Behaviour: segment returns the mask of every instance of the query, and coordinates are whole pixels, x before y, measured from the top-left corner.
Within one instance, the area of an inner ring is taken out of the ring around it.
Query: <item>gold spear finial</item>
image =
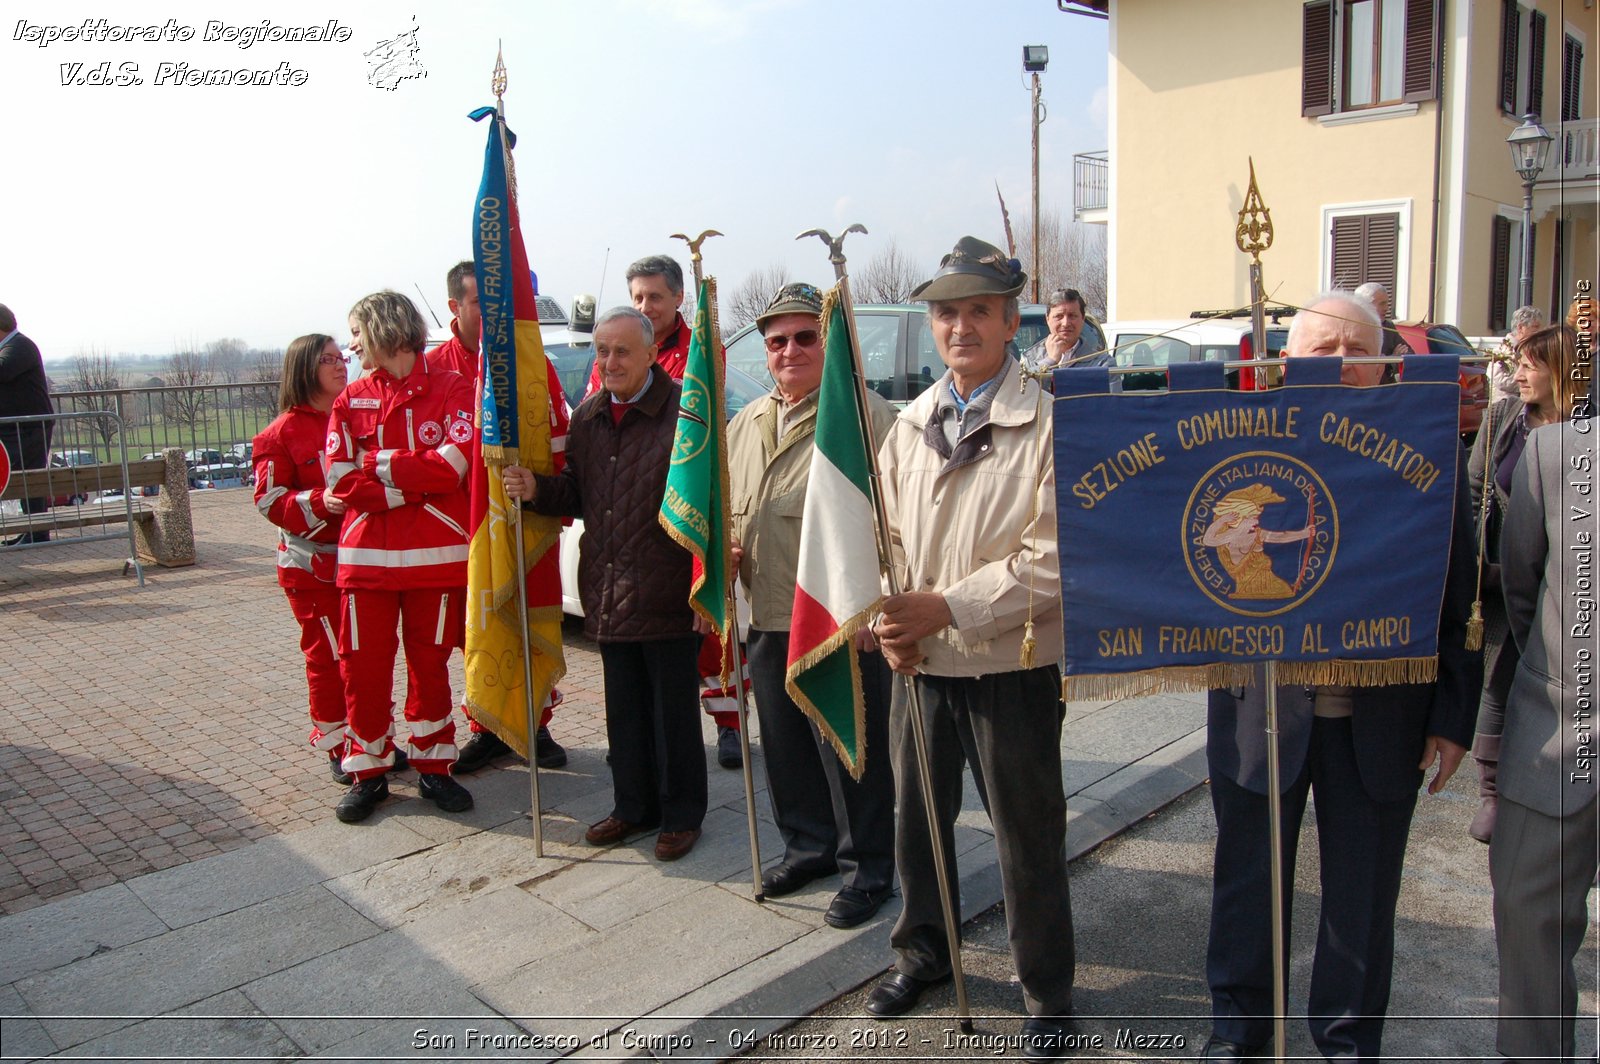
[[[1239,213],[1236,229],[1236,244],[1240,251],[1251,254],[1256,265],[1260,265],[1260,253],[1272,246],[1274,232],[1269,210],[1264,204],[1258,187],[1253,165],[1253,157],[1249,162],[1250,177],[1246,196]]]
[[[492,92],[497,98],[497,109],[503,113],[503,103],[502,98],[507,86],[507,70],[503,61],[503,55],[502,42],[497,41],[497,57],[492,78]]]

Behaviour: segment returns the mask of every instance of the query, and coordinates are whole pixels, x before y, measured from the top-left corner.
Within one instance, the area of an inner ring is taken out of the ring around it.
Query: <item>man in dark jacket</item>
[[[658,521],[678,418],[680,386],[655,364],[657,351],[650,319],[632,308],[614,308],[598,318],[593,336],[602,389],[588,397],[573,415],[564,471],[545,477],[514,465],[504,471],[507,493],[543,515],[583,517],[585,528],[580,544],[579,581],[586,633],[600,644],[605,684],[606,716],[614,783],[614,811],[585,834],[591,845],[611,846],[634,834],[659,827],[655,853],[660,861],[676,860],[689,852],[698,839],[707,804],[708,786],[699,723],[697,652],[705,629],[688,604],[692,557],[668,536]]]
[[[53,414],[48,387],[40,353],[34,342],[18,331],[15,315],[8,307],[0,304],[0,417],[28,417]],[[15,423],[0,427],[0,441],[13,469],[47,467],[52,424],[47,421]],[[48,509],[49,498],[30,498],[22,501],[23,514],[42,513]],[[6,545],[49,540],[48,530],[22,534]]]
[[[1424,770],[1437,765],[1428,793],[1442,791],[1471,743],[1482,674],[1481,656],[1465,649],[1465,630],[1474,588],[1475,555],[1464,477],[1458,476],[1453,541],[1423,548],[1449,551],[1449,565],[1439,619],[1436,682],[1369,687],[1285,687],[1278,690],[1285,881],[1292,887],[1299,829],[1309,794],[1314,796],[1322,874],[1320,924],[1306,1011],[1314,1043],[1327,1058],[1378,1059],[1393,969],[1394,921],[1408,834]],[[1207,755],[1218,834],[1206,972],[1212,996],[1213,1033],[1201,1053],[1202,1060],[1251,1059],[1267,1045],[1273,1028],[1269,814],[1264,684],[1259,673],[1254,685],[1209,692]],[[1285,352],[1287,357],[1372,357],[1381,344],[1379,318],[1366,300],[1338,293],[1316,301],[1293,320]],[[1345,364],[1342,382],[1359,386],[1377,385],[1381,366]]]

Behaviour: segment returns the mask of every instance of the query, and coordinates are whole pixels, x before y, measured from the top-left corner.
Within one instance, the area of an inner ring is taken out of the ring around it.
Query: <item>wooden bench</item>
[[[0,500],[82,498],[94,500],[56,508],[42,513],[4,516],[0,523],[6,537],[39,531],[52,532],[117,524],[132,519],[134,544],[139,560],[169,568],[195,564],[195,552],[186,463],[182,450],[170,448],[160,457],[127,462],[127,489],[133,497],[102,499],[104,492],[124,489],[123,467],[117,463],[13,471]],[[141,488],[160,488],[156,497],[145,496]]]

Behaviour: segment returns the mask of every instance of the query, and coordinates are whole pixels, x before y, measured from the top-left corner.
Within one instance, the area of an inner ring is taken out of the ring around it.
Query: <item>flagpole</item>
[[[765,897],[762,887],[757,818],[754,795],[753,773],[748,735],[748,714],[744,659],[738,638],[739,628],[736,587],[737,573],[730,571],[724,590],[730,627],[727,638],[732,651],[736,691],[743,780],[747,807],[747,820],[751,858],[754,901],[764,905]],[[691,252],[691,264],[697,294],[702,290],[703,266],[700,247],[708,237],[723,235],[716,230],[706,230],[693,240],[683,233],[672,234],[672,238],[685,240]],[[725,360],[723,352],[717,350],[712,357]],[[726,384],[722,404],[726,404]]]
[[[527,755],[529,769],[532,830],[536,859],[544,856],[542,825],[542,806],[537,758],[537,732],[530,636],[527,617],[526,568],[522,514],[520,505],[512,505],[507,507],[513,529],[517,576],[517,594],[526,723]],[[516,196],[514,171],[506,141],[503,96],[507,86],[507,73],[498,41],[497,57],[492,80],[492,90],[496,98],[496,121],[501,137],[501,148],[506,160],[508,196]]]
[[[973,1027],[960,954],[959,928],[935,803],[920,692],[913,676],[897,674],[905,686],[919,772],[919,783],[927,819],[945,926],[946,938],[956,996],[957,1015],[962,1032],[971,1034]],[[807,230],[795,239],[816,235],[828,245],[840,292],[844,320],[849,334],[858,418],[863,427],[871,425],[845,258],[841,245],[851,232],[868,233],[860,223],[850,225],[837,239],[820,229]],[[888,521],[879,485],[881,480],[876,451],[869,439],[866,451],[875,517],[875,529],[880,568],[887,576],[890,595],[901,593],[890,550]]]

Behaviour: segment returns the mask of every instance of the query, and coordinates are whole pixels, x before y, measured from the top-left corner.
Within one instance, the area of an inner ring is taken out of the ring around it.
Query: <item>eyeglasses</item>
[[[773,353],[779,353],[787,347],[791,340],[800,347],[811,347],[817,343],[820,335],[818,330],[809,329],[800,331],[792,335],[774,334],[767,335],[764,339],[767,349]]]
[[[317,358],[320,365],[348,365],[350,361],[350,357],[342,354],[334,356],[322,355]]]

